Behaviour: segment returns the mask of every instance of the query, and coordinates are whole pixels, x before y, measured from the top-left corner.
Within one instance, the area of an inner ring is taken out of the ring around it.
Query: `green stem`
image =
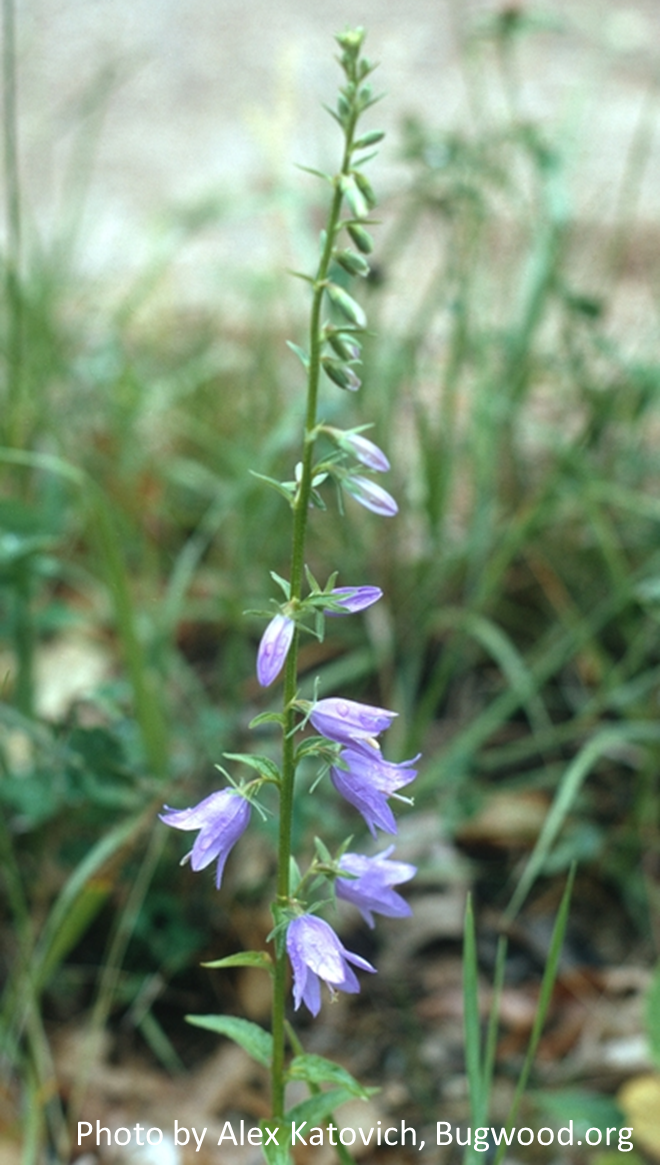
[[[15,0],[2,0],[2,79],[4,112],[3,121],[3,145],[5,180],[5,198],[6,254],[5,287],[8,316],[7,345],[7,379],[8,383],[7,414],[4,429],[8,445],[20,444],[23,436],[21,411],[23,404],[23,305],[21,279],[22,228],[21,219],[21,199],[18,154],[18,136],[16,48],[16,23]]]
[[[342,203],[341,177],[349,174],[353,137],[359,113],[355,109],[345,129],[345,147],[341,170],[334,182],[334,193],[328,217],[325,242],[314,286],[309,333],[309,356],[303,461],[298,489],[293,502],[293,525],[290,580],[292,602],[301,600],[304,575],[306,534],[312,487],[313,458],[316,433],[318,393],[322,355],[321,309],[336,237],[339,228]],[[295,774],[295,740],[296,714],[294,703],[297,694],[299,633],[296,628],[285,666],[283,703],[284,715],[279,827],[277,888],[276,908],[287,908],[290,898],[290,866]],[[287,982],[287,959],[284,939],[278,936],[276,943],[272,1017],[273,1049],[272,1080],[272,1111],[275,1118],[281,1119],[284,1112],[285,1066],[285,1013]]]

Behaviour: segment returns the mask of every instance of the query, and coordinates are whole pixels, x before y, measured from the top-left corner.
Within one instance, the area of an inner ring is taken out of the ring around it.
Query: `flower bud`
[[[377,199],[375,193],[371,184],[365,175],[358,171],[353,171],[353,176],[361,194],[370,209],[374,208],[377,204]]]
[[[341,266],[352,275],[359,275],[365,277],[369,274],[370,269],[366,260],[360,255],[348,249],[335,252],[334,258]]]
[[[360,305],[342,288],[335,284],[329,282],[326,286],[328,294],[332,302],[343,314],[350,322],[362,328],[366,328],[367,320],[364,311]]]
[[[385,135],[384,131],[371,131],[364,135],[353,143],[353,150],[361,150],[377,144],[384,139]]]
[[[344,487],[361,505],[375,513],[385,516],[395,516],[398,512],[398,507],[396,502],[389,493],[377,484],[366,478],[359,476],[347,476],[342,482]]]
[[[341,448],[354,456],[357,460],[370,469],[379,472],[387,472],[390,468],[390,464],[385,454],[377,445],[359,433],[342,431],[333,428],[328,430],[329,433]]]
[[[268,687],[277,677],[283,666],[293,638],[295,627],[294,622],[280,612],[269,623],[260,641],[257,658],[257,676],[259,683],[262,687]]]
[[[360,225],[355,223],[347,224],[348,232],[355,246],[364,254],[370,254],[373,250],[373,240],[370,234]]]
[[[353,29],[348,29],[341,33],[337,34],[335,38],[339,46],[354,56],[358,54],[366,35],[365,30],[361,25]]]
[[[336,353],[345,361],[359,361],[362,349],[360,343],[349,334],[345,334],[333,330],[328,333],[326,338]]]
[[[367,201],[360,189],[353,175],[342,175],[340,182],[340,187],[343,195],[353,215],[357,218],[363,218],[367,216],[369,212],[369,206]]]
[[[357,391],[361,385],[361,381],[352,368],[329,357],[323,356],[321,362],[325,371],[330,378],[335,383],[342,389],[350,391]]]

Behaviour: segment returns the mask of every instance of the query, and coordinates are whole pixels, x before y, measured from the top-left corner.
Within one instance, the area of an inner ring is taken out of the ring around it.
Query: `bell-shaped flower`
[[[340,430],[334,428],[326,430],[341,448],[357,459],[360,463],[377,472],[387,472],[390,468],[390,464],[384,452],[373,442],[360,433]]]
[[[371,586],[357,586],[335,588],[329,593],[337,604],[341,605],[342,610],[325,609],[324,615],[337,616],[362,611],[378,601],[382,596],[383,592],[380,588]]]
[[[194,871],[202,870],[217,858],[216,887],[220,888],[225,862],[232,848],[249,824],[251,809],[249,801],[235,788],[226,788],[212,794],[193,807],[181,811],[164,806],[165,813],[158,815],[165,824],[181,830],[198,830],[199,834],[190,852],[184,856],[182,863],[189,860]]]
[[[356,994],[361,987],[349,963],[369,972],[376,972],[375,968],[366,960],[345,948],[330,925],[317,916],[306,914],[293,919],[287,930],[287,950],[294,974],[294,1001],[296,1010],[303,1001],[314,1016],[318,1014],[321,1004],[320,979],[324,980],[333,993],[339,990]]]
[[[270,622],[264,632],[260,642],[257,657],[257,676],[259,683],[262,687],[267,687],[276,679],[283,666],[292,641],[295,627],[293,620],[279,612]]]
[[[395,847],[391,846],[379,854],[372,857],[351,853],[344,854],[339,861],[341,869],[354,877],[349,879],[340,877],[335,880],[335,889],[338,897],[351,903],[358,908],[370,928],[374,926],[373,912],[392,917],[403,917],[412,914],[410,906],[393,887],[414,877],[417,868],[409,863],[388,860]]]
[[[375,746],[354,742],[350,747],[342,749],[339,755],[341,765],[331,766],[330,773],[332,783],[340,794],[360,812],[374,838],[377,827],[390,834],[397,834],[396,821],[386,799],[414,779],[417,771],[411,768],[417,757],[397,764],[383,759],[379,749]]]
[[[398,512],[397,503],[391,495],[376,483],[367,478],[360,476],[348,475],[342,478],[342,485],[361,505],[377,514],[385,516],[395,516]]]
[[[313,706],[309,719],[320,734],[333,741],[349,745],[356,740],[370,740],[389,727],[392,721],[398,714],[392,711],[340,698],[326,698],[319,701]]]

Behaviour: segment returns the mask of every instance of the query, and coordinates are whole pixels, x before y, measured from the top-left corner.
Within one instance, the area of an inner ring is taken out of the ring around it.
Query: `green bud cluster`
[[[374,154],[363,154],[382,141],[384,133],[376,129],[356,137],[356,128],[360,117],[375,101],[370,83],[367,79],[375,67],[361,52],[365,34],[362,28],[348,29],[336,37],[341,53],[339,61],[346,79],[339,92],[336,108],[327,110],[343,130],[345,141],[344,159],[340,172],[328,180],[334,185],[339,213],[335,218],[330,238],[323,231],[320,242],[321,260],[319,273],[335,264],[352,277],[368,277],[370,269],[366,256],[373,251],[373,240],[365,225],[376,204],[376,197],[371,183],[364,172],[364,166]],[[342,389],[355,390],[360,387],[360,379],[355,369],[360,363],[361,347],[357,334],[366,329],[367,321],[363,308],[346,288],[326,275],[321,283],[334,312],[334,318],[321,326],[319,340],[321,366],[331,381]],[[346,230],[352,246],[343,246],[339,237]],[[320,286],[318,275],[314,286]]]

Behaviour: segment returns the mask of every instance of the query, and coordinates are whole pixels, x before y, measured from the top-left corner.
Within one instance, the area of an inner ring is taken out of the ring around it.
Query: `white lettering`
[[[175,1145],[187,1145],[190,1139],[190,1134],[188,1128],[182,1126],[180,1127],[177,1119],[175,1119],[174,1126],[174,1141]],[[185,1140],[179,1140],[179,1135],[185,1133]]]
[[[302,1130],[308,1124],[304,1120],[297,1129],[294,1121],[292,1124],[292,1145],[296,1145],[296,1138],[304,1145],[307,1146],[307,1143],[302,1136]]]
[[[232,1127],[231,1122],[227,1120],[224,1124],[220,1137],[217,1144],[221,1145],[225,1138],[232,1141],[236,1147],[238,1143]]]
[[[436,1124],[436,1141],[438,1146],[443,1145],[448,1145],[452,1144],[453,1140],[451,1133],[451,1128],[450,1123],[445,1121],[443,1122],[438,1121]],[[444,1129],[440,1130],[442,1126]]]

